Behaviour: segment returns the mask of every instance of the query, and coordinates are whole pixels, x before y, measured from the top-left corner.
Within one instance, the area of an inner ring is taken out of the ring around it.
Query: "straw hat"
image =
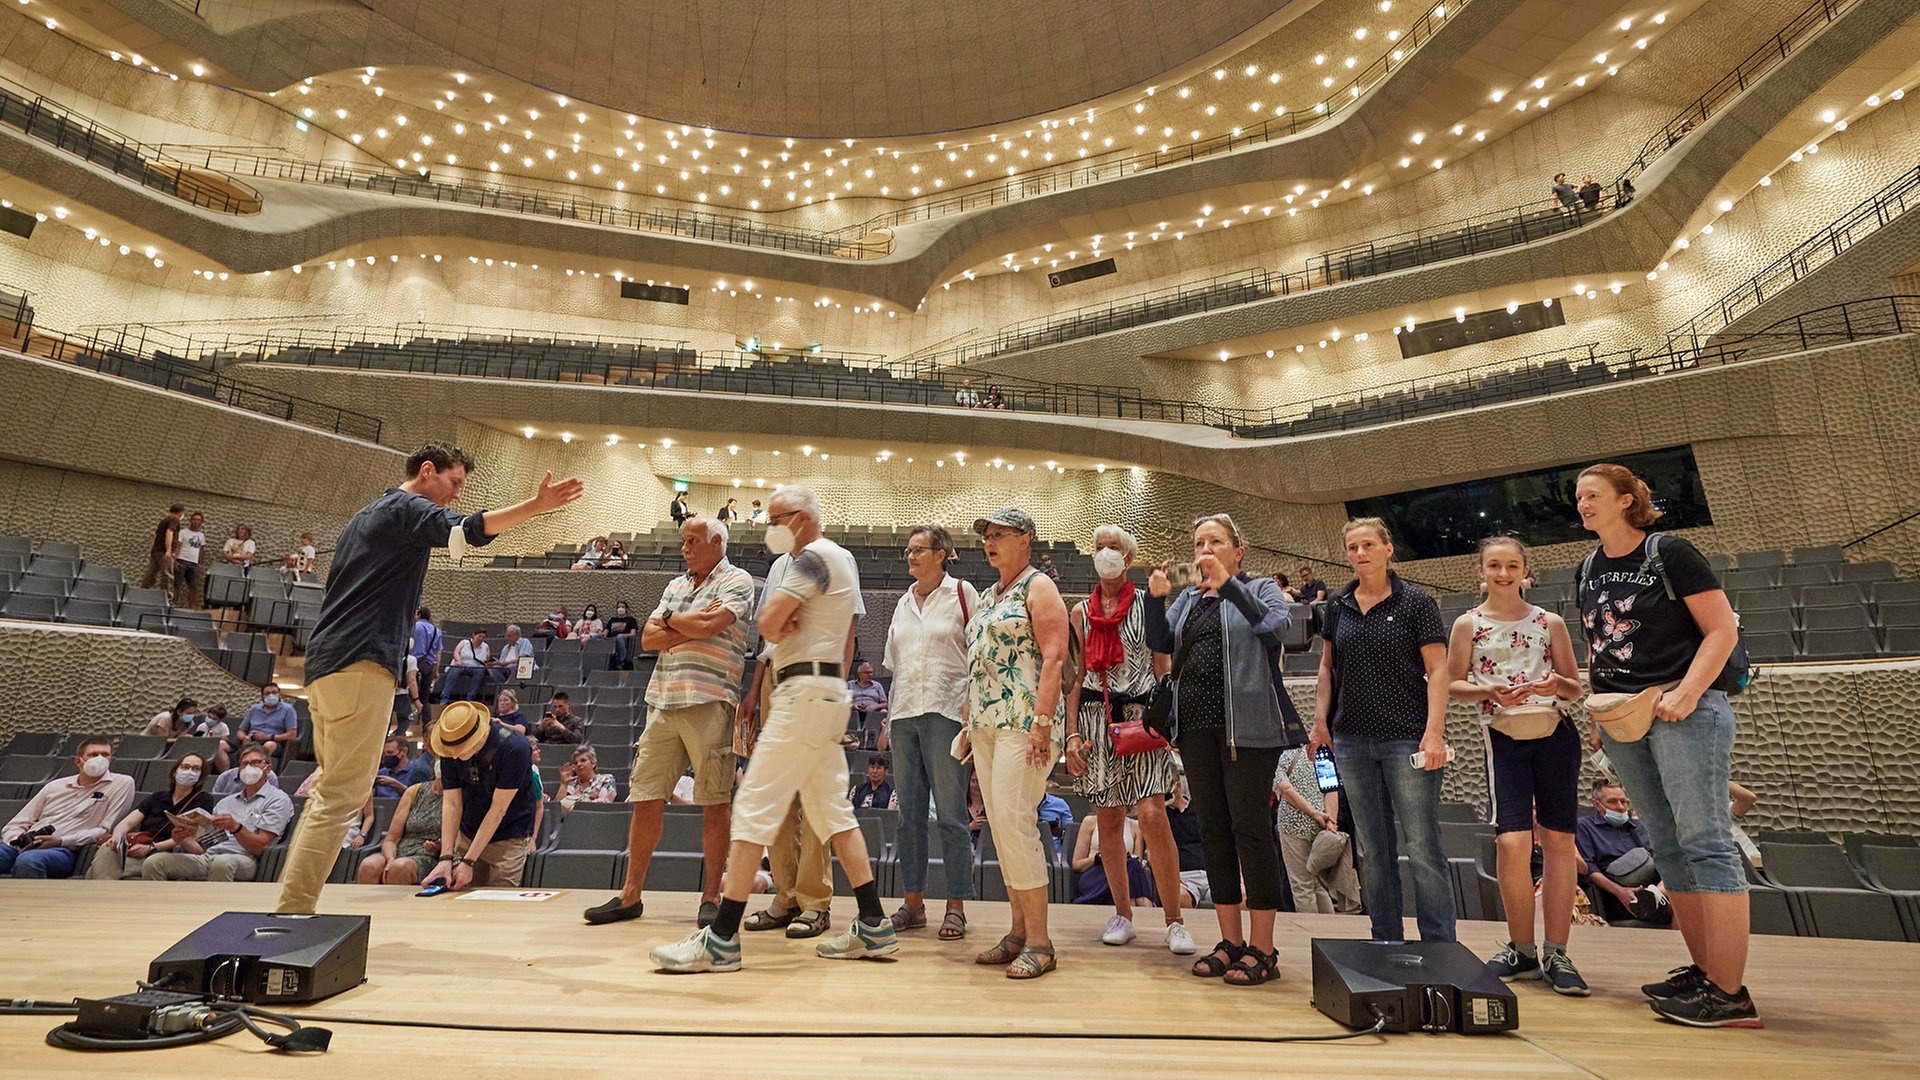
[[[469,757],[481,747],[489,736],[491,728],[491,715],[488,709],[476,702],[459,701],[446,704],[436,718],[429,734],[430,747],[437,756],[461,759]]]

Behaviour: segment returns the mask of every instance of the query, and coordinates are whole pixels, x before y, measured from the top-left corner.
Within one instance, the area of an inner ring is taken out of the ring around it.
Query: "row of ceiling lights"
[[[1044,468],[1047,472],[1066,475],[1071,469],[1055,460],[1026,464],[1026,472]],[[981,466],[997,470],[1018,471],[1019,465],[1008,459],[995,457]],[[804,458],[818,457],[821,462],[831,461],[831,454],[803,443],[798,449]],[[951,456],[957,468],[969,467],[968,451],[956,449]],[[874,462],[884,464],[893,463],[895,456],[892,451],[883,449],[874,456]],[[540,429],[529,425],[521,428],[522,436],[530,441],[541,434]],[[557,438],[564,444],[571,444],[576,437],[571,430],[557,432]],[[604,444],[609,447],[620,445],[621,438],[616,432],[605,435]],[[1102,461],[1086,469],[1102,475],[1108,471],[1108,465]],[[676,440],[662,436],[657,445],[663,449],[672,449]],[[729,456],[737,456],[741,449],[737,444],[724,447]],[[706,445],[702,450],[706,456],[715,456],[718,448]],[[756,487],[766,487],[765,477],[756,477],[753,482]],[[935,459],[935,468],[946,468],[947,458]],[[1129,473],[1134,476],[1144,475],[1140,466],[1132,466]],[[645,450],[649,444],[643,442],[631,443],[636,449]],[[743,479],[735,477],[731,486],[743,486]],[[782,450],[770,450],[771,457],[782,457]],[[913,456],[905,456],[904,462],[911,465],[916,461]]]

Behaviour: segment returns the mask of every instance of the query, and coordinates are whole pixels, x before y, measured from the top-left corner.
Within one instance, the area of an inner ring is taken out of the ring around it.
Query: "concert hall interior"
[[[125,1071],[139,1048],[206,1075],[257,1075],[255,1050],[369,1073],[413,1066],[699,1076],[760,1064],[794,1074],[1312,1068],[1346,1076],[1907,1076],[1920,1036],[1864,1006],[1920,991],[1920,227],[1920,0],[966,0],[776,3],[754,0],[10,0],[0,18],[0,379],[0,750],[0,1043],[27,1076]],[[334,950],[357,986],[293,1005],[294,974],[216,952],[207,986],[147,966],[226,911],[285,927],[368,926]],[[1363,978],[1314,948],[1315,939],[1374,940],[1370,974],[1416,989],[1341,1016]],[[200,996],[115,1032],[93,1003],[138,990]],[[1425,991],[1451,956],[1480,981]]]

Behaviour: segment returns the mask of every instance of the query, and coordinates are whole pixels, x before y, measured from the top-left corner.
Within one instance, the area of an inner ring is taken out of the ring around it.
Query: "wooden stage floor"
[[[1097,938],[1110,909],[1055,906],[1052,916],[1062,967],[1038,982],[1016,983],[970,961],[1004,929],[1004,904],[973,904],[974,934],[955,944],[915,930],[895,962],[828,962],[776,933],[747,935],[744,969],[728,975],[669,976],[649,970],[646,949],[689,931],[696,897],[655,893],[645,919],[607,927],[584,926],[579,912],[608,894],[573,892],[532,904],[413,897],[410,889],[330,885],[322,910],[373,916],[367,984],[295,1014],[526,1025],[526,1032],[478,1032],[335,1024],[329,1053],[266,1061],[264,1044],[244,1033],[209,1045],[144,1053],[82,1055],[43,1044],[57,1017],[0,1017],[0,1072],[11,1078],[172,1074],[191,1077],[634,1076],[924,1077],[1307,1074],[1317,1077],[1738,1077],[1915,1077],[1920,1033],[1908,1010],[1920,994],[1920,945],[1756,937],[1749,979],[1768,1026],[1764,1031],[1687,1029],[1654,1020],[1636,989],[1684,960],[1673,932],[1594,928],[1576,932],[1572,953],[1596,991],[1590,999],[1561,999],[1537,983],[1519,985],[1521,1031],[1507,1036],[1387,1035],[1326,1044],[1048,1038],[1055,1033],[1258,1036],[1336,1034],[1342,1030],[1310,1006],[1307,939],[1364,934],[1363,920],[1330,916],[1281,916],[1282,980],[1261,988],[1231,988],[1193,977],[1159,945],[1156,924],[1130,947],[1104,947]],[[102,997],[130,991],[152,957],[222,910],[270,910],[277,886],[262,884],[0,882],[0,998]],[[1461,923],[1462,942],[1487,957],[1505,936],[1499,923]],[[829,1038],[674,1036],[676,1030],[823,1033]],[[642,1029],[664,1034],[600,1036],[542,1030],[543,1026]],[[1189,922],[1203,948],[1218,935],[1206,910]],[[836,926],[852,914],[851,900],[835,902]],[[909,1038],[866,1038],[866,1032],[926,1032]]]

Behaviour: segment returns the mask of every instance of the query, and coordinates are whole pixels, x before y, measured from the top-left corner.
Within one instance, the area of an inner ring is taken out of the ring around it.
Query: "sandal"
[[[1030,979],[1037,978],[1056,969],[1057,965],[1054,948],[1050,946],[1025,947],[1006,969],[1006,976],[1010,979]]]
[[[1263,952],[1256,947],[1248,946],[1240,958],[1222,979],[1226,984],[1237,986],[1258,986],[1279,977],[1277,949],[1271,952]]]
[[[939,939],[949,941],[962,939],[966,936],[967,928],[967,920],[965,915],[960,912],[948,911],[945,915],[941,926],[938,932]]]
[[[825,911],[804,911],[795,916],[786,928],[786,936],[795,939],[811,938],[823,933],[831,927],[829,912]]]
[[[1211,952],[1194,963],[1192,967],[1192,974],[1197,977],[1210,978],[1222,978],[1228,970],[1238,964],[1245,951],[1246,946],[1236,946],[1222,939]]]
[[[752,913],[744,922],[744,929],[751,931],[759,931],[783,929],[793,922],[798,915],[798,911],[776,914],[770,908]]]
[[[1025,939],[1010,934],[1003,937],[999,943],[991,949],[976,955],[975,962],[980,965],[1005,965],[1011,963],[1025,947]]]
[[[914,908],[904,903],[889,917],[895,932],[924,928],[927,924],[925,906]]]

